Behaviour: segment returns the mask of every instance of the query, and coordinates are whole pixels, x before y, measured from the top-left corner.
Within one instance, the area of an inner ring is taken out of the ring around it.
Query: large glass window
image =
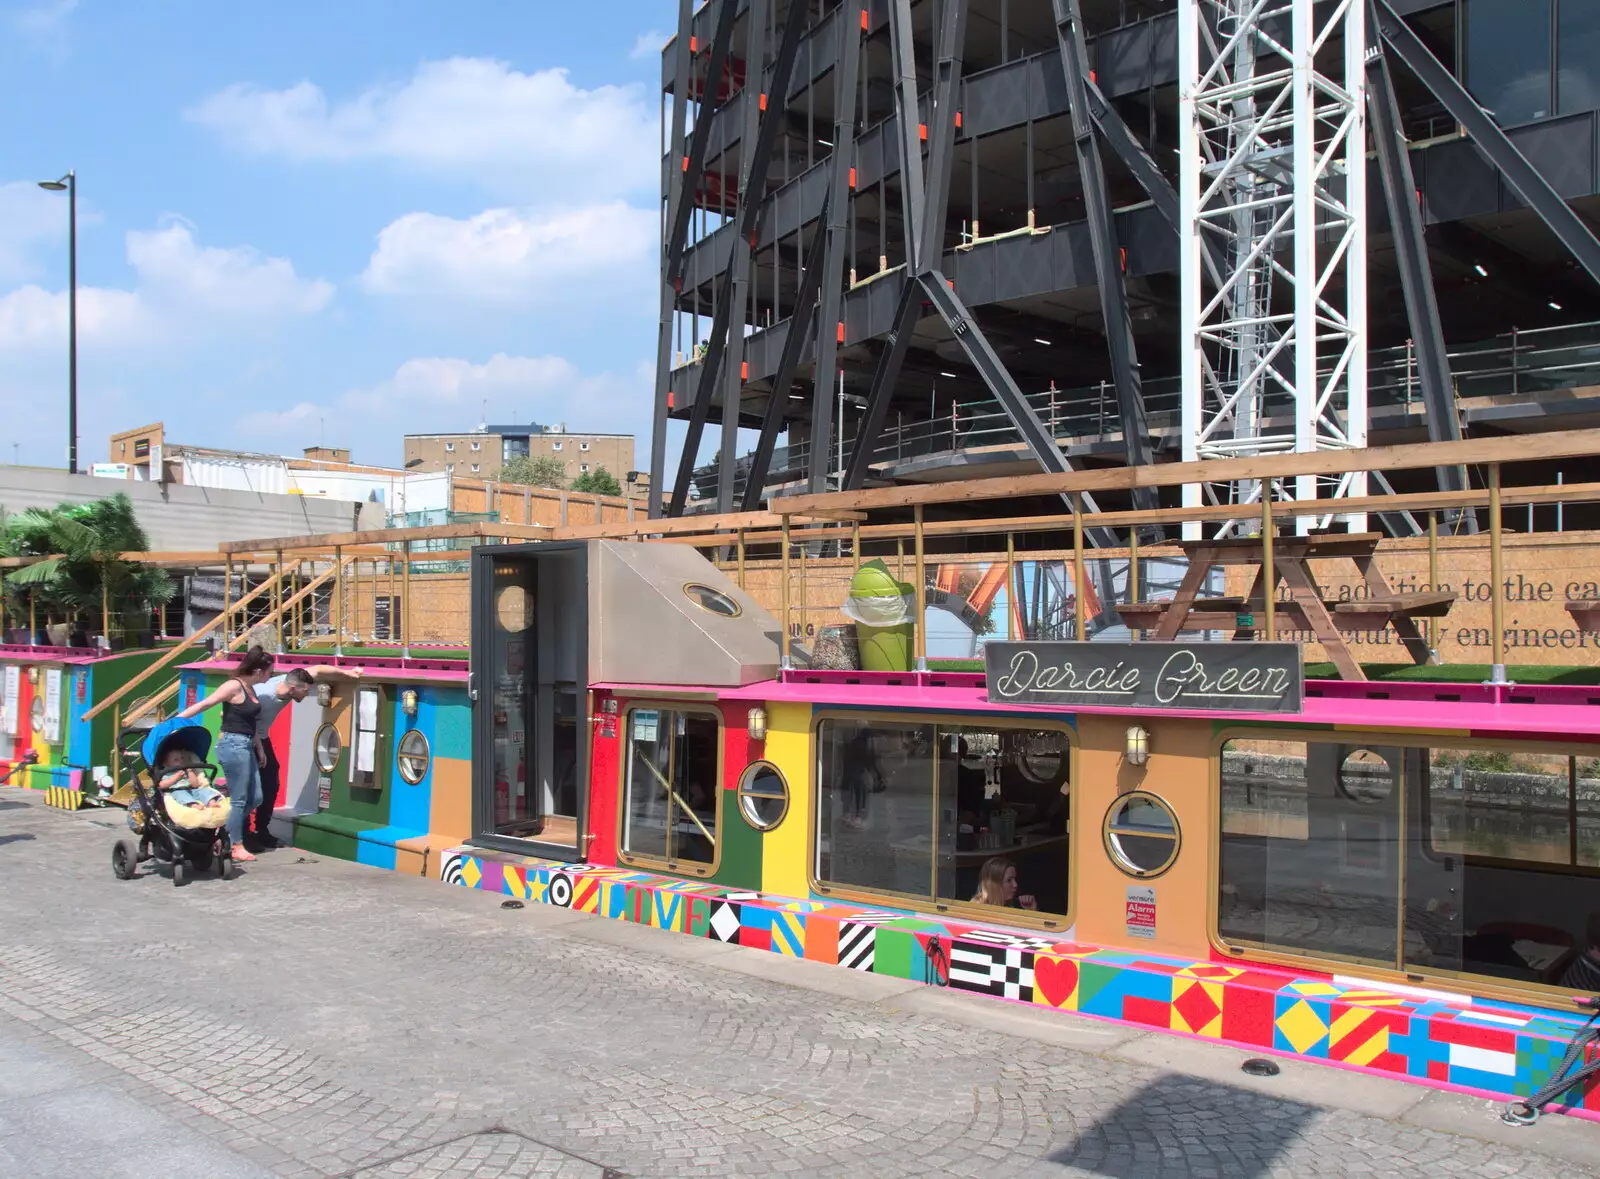
[[[1562,0],[1558,12],[1557,58],[1558,62],[1557,95],[1559,112],[1563,114],[1600,108],[1600,5],[1593,0]]]
[[[670,867],[706,875],[716,863],[721,791],[719,777],[720,725],[715,713],[640,706],[629,711],[626,722],[627,749],[623,811],[622,851],[625,857],[663,861]]]
[[[870,890],[937,905],[1037,911],[1060,920],[1069,910],[1068,872],[1070,744],[1064,730],[1009,728],[983,724],[867,718],[830,718],[819,724],[817,879],[821,889]]]
[[[1551,13],[1547,0],[1468,0],[1466,7],[1466,82],[1477,101],[1491,111],[1500,125],[1510,125],[1548,116],[1551,112]]]
[[[1306,956],[1367,962],[1410,973],[1456,974],[1550,986],[1573,986],[1588,957],[1600,968],[1600,815],[1600,762],[1583,755],[1492,747],[1427,748],[1243,739],[1227,742],[1222,751],[1218,933],[1225,942]]]

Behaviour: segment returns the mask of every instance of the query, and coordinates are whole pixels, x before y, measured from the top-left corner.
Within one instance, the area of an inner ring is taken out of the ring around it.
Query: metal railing
[[[1534,401],[1546,393],[1600,384],[1600,322],[1511,332],[1449,351],[1457,402],[1488,398]],[[987,398],[953,405],[948,414],[914,421],[892,420],[873,445],[872,465],[894,465],[934,455],[1023,445],[1021,436],[997,402]],[[1063,444],[1096,442],[1121,434],[1114,387],[1108,382],[1068,389],[1049,389],[1026,394],[1027,401],[1054,437]],[[1414,350],[1409,344],[1369,353],[1369,410],[1400,410],[1407,414],[1425,412]],[[1177,429],[1181,412],[1181,384],[1175,376],[1144,381],[1144,397],[1151,430]],[[789,482],[809,465],[810,444],[808,440],[774,450],[767,479],[769,487]],[[718,465],[714,462],[695,470],[696,485],[702,496],[715,495]],[[1293,414],[1288,395],[1268,396],[1265,410],[1268,417]],[[740,459],[735,474],[736,494],[741,494],[751,465],[749,454]],[[846,425],[845,450],[852,453],[856,439]]]

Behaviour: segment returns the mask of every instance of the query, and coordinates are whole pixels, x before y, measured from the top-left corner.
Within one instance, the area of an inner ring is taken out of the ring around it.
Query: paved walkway
[[[0,787],[0,1176],[414,1177],[813,1176],[1153,1176],[1600,1176],[1600,1124],[1551,1117],[1530,1131],[1502,1127],[1489,1103],[1291,1061],[1271,1080],[1245,1077],[1234,1050],[923,987],[536,905],[508,911],[495,896],[285,851],[269,855],[234,882],[199,881],[179,890],[157,875],[116,882],[108,865],[121,814],[52,812],[23,791]]]

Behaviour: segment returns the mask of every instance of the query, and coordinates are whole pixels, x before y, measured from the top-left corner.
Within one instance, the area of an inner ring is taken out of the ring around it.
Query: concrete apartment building
[[[450,471],[458,475],[493,479],[505,462],[515,457],[551,457],[563,463],[567,482],[604,467],[626,488],[646,485],[635,469],[634,436],[627,434],[585,433],[568,432],[565,424],[547,426],[533,423],[522,425],[484,425],[474,432],[449,434],[407,434],[404,440],[404,467],[410,471]]]

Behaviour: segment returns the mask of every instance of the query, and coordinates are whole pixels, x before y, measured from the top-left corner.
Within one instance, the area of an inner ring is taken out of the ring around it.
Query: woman
[[[258,646],[251,648],[236,666],[228,679],[211,694],[179,712],[180,719],[194,717],[221,703],[222,708],[221,734],[216,747],[217,761],[224,773],[232,807],[227,820],[234,861],[249,862],[256,858],[244,845],[244,825],[248,815],[260,805],[263,797],[260,764],[264,756],[258,732],[258,720],[262,708],[255,689],[269,677],[273,666],[273,656]]]
[[[1035,898],[1030,895],[1018,896],[1018,873],[1015,864],[1006,856],[995,856],[987,860],[982,866],[977,893],[973,898],[974,903],[1003,907],[1010,907],[1034,910],[1038,907]]]

